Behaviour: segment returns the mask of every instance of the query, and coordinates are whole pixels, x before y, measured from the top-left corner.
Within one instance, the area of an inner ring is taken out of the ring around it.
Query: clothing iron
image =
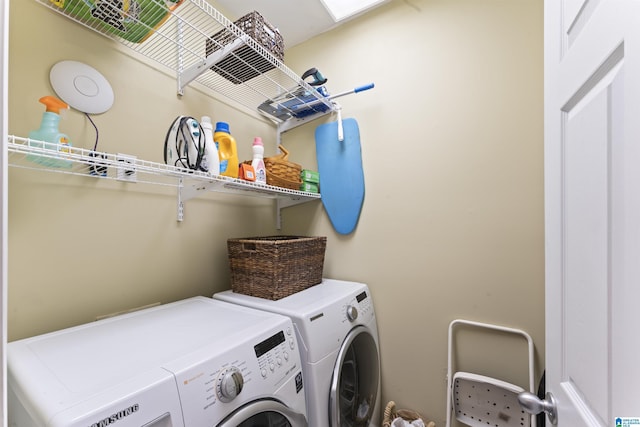
[[[199,170],[202,159],[205,145],[204,132],[198,121],[194,118],[189,116],[178,116],[172,124],[167,133],[164,144],[164,163],[170,165],[188,169]]]

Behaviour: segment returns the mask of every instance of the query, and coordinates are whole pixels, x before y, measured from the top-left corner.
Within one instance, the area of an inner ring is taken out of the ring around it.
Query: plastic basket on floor
[[[435,427],[435,423],[431,421],[427,422],[422,418],[421,414],[415,411],[407,409],[397,409],[396,405],[394,401],[390,401],[387,405],[384,411],[384,415],[383,420],[382,427],[390,427],[393,421],[397,418],[401,418],[406,421],[411,422],[418,420],[422,420],[425,426],[426,427]]]

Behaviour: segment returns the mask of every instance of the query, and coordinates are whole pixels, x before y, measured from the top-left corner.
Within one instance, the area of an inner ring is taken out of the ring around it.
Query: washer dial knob
[[[348,320],[352,322],[356,320],[358,316],[358,312],[356,307],[351,305],[349,305],[348,307],[347,305],[346,313]]]
[[[244,383],[244,379],[239,369],[234,366],[223,371],[218,378],[217,391],[218,399],[223,402],[230,402],[242,391]]]

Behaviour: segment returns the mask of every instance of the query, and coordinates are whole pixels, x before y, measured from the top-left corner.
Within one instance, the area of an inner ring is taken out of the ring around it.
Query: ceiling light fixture
[[[378,5],[387,0],[321,0],[325,7],[332,16],[335,22],[338,22],[344,19],[352,16]]]

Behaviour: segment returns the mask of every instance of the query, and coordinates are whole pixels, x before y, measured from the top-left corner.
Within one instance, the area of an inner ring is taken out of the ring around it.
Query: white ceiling
[[[330,29],[334,28],[349,20],[345,19],[336,24],[321,0],[269,0],[265,1],[247,0],[215,0],[216,4],[226,13],[228,18],[233,21],[255,10],[265,18],[268,22],[279,30],[284,40],[285,48],[294,46]],[[372,7],[376,7],[390,0],[383,0]],[[370,8],[358,14],[366,13]]]

